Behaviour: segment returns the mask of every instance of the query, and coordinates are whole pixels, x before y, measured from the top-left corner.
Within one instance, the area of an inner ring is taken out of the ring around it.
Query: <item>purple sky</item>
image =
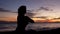
[[[36,14],[32,16],[37,17],[45,16],[49,18],[56,18],[60,17],[60,0],[0,0],[0,17],[16,17],[17,15],[17,13],[11,13],[13,12],[17,12],[18,7],[22,5],[26,5],[27,6],[27,10],[31,10],[31,13],[32,12]],[[8,13],[7,14],[7,12],[8,12]],[[30,11],[29,11],[29,12],[30,12]]]

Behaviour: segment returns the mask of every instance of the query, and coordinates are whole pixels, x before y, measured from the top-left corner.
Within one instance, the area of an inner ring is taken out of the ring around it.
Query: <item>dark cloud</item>
[[[35,18],[47,18],[47,16],[41,16],[39,17],[32,17]]]
[[[0,12],[10,12],[10,10],[5,10],[4,8],[0,8]]]
[[[27,11],[26,15],[30,17],[32,17],[36,14],[32,12],[34,11],[33,10],[27,10]]]
[[[60,19],[60,17],[56,18],[53,19]]]
[[[31,13],[35,10],[27,10],[27,12]]]
[[[41,7],[37,10],[43,10],[48,11],[52,11],[54,10],[47,7]]]
[[[33,13],[26,13],[27,16],[32,17],[36,14]]]

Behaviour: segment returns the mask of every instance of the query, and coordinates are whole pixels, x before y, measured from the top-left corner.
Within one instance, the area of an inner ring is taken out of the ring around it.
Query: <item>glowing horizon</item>
[[[38,21],[43,22],[60,22],[60,19],[56,18],[57,19],[52,19],[40,18],[30,18],[36,22],[36,21],[40,22]],[[17,18],[11,17],[8,17],[4,18],[0,18],[0,21],[17,21]]]

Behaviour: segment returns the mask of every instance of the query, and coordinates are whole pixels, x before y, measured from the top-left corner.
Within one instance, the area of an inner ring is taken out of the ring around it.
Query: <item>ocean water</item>
[[[41,31],[54,29],[60,28],[60,23],[35,23],[31,24],[31,23],[27,25],[26,30],[30,30],[31,29],[37,31]]]
[[[25,30],[30,30],[30,29],[38,31],[46,30],[57,29],[55,28],[60,28],[60,23],[30,23],[26,26]],[[16,23],[0,23],[0,29],[1,33],[3,31],[14,31],[16,29],[17,25]]]
[[[16,23],[0,23],[0,32],[7,31],[14,31],[16,29],[17,25]]]

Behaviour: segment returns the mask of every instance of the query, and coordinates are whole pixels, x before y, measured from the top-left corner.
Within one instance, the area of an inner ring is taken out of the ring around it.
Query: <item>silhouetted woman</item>
[[[35,22],[27,16],[25,16],[26,12],[26,6],[22,6],[18,8],[18,13],[17,22],[17,26],[16,31],[19,32],[24,32],[25,30],[26,25],[30,22],[33,23]]]

